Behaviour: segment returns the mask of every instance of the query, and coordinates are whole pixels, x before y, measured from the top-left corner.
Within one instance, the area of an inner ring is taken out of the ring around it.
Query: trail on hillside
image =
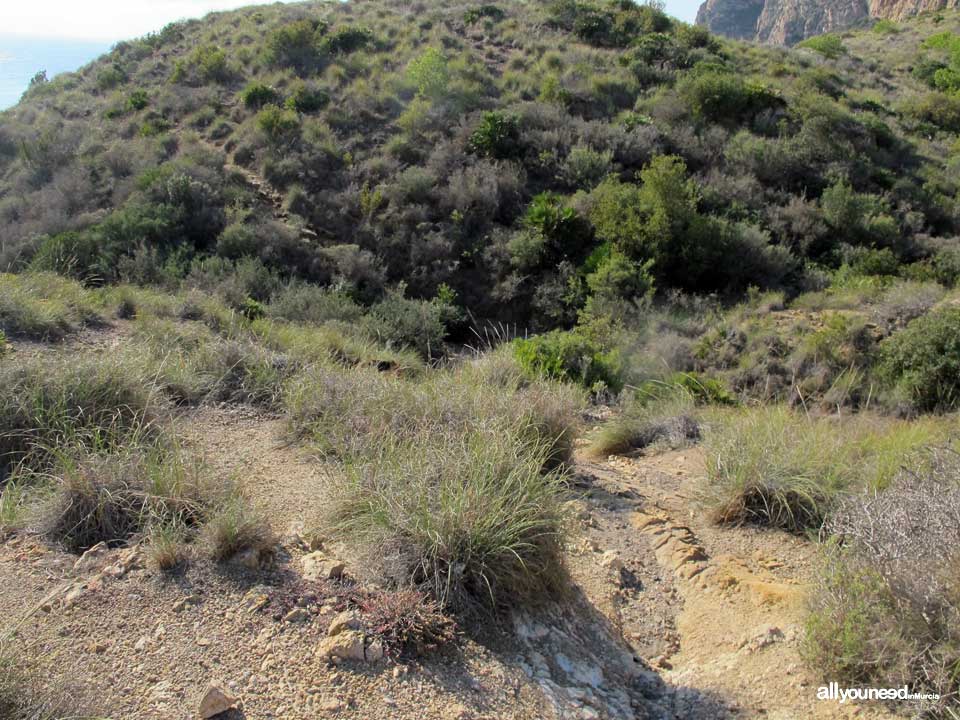
[[[705,471],[703,451],[696,447],[657,455],[578,462],[585,514],[581,516],[582,548],[588,555],[573,559],[577,579],[596,602],[616,619],[629,643],[658,670],[665,684],[695,690],[698,697],[719,698],[730,715],[791,720],[798,718],[894,718],[885,710],[815,700],[820,681],[806,669],[800,658],[805,597],[816,548],[804,539],[779,532],[750,527],[719,528],[706,522],[696,503],[697,487]],[[674,705],[675,717],[710,717],[697,708]],[[614,572],[590,572],[590,564],[607,565]]]
[[[568,554],[571,590],[561,601],[513,613],[508,622],[414,662],[332,665],[317,656],[323,623],[287,621],[259,599],[298,586],[311,550],[292,528],[310,520],[320,505],[325,478],[335,470],[289,439],[282,419],[248,408],[221,404],[188,411],[180,418],[190,444],[201,451],[214,475],[235,477],[282,538],[272,565],[251,571],[241,565],[218,569],[199,562],[168,578],[151,569],[141,549],[111,551],[109,562],[124,570],[115,576],[76,569],[75,559],[29,536],[0,542],[0,613],[16,618],[25,606],[41,608],[24,623],[21,635],[49,667],[49,678],[70,678],[78,693],[94,697],[106,717],[191,718],[198,694],[209,681],[220,681],[241,699],[245,717],[455,718],[705,720],[728,718],[890,718],[883,710],[816,701],[817,680],[804,669],[799,654],[804,594],[815,548],[801,538],[757,529],[712,527],[695,508],[694,495],[703,470],[703,452],[695,448],[644,457],[577,461],[571,481],[578,499],[570,501],[577,525]]]

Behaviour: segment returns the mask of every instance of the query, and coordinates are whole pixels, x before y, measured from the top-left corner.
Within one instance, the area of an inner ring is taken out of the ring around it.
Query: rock
[[[245,594],[242,600],[241,605],[244,610],[249,613],[254,613],[260,611],[269,604],[270,600],[269,596],[263,587],[259,586],[253,588]]]
[[[321,641],[317,653],[321,658],[331,660],[336,659],[365,661],[366,657],[364,649],[364,635],[356,630],[346,630],[333,636],[328,637]]]
[[[282,544],[287,547],[298,548],[303,548],[308,547],[308,543],[305,538],[304,522],[300,521],[294,521],[288,527],[282,538]]]
[[[373,641],[365,648],[365,658],[367,662],[374,663],[380,661],[384,656],[384,651],[382,642],[378,641]]]
[[[767,625],[759,627],[752,636],[741,643],[740,647],[750,653],[756,652],[775,643],[783,641],[785,638],[783,631],[778,627],[771,625]]]
[[[311,617],[309,611],[303,608],[298,607],[291,610],[283,617],[283,621],[287,623],[307,622]]]
[[[258,570],[262,568],[264,559],[261,550],[254,548],[248,548],[233,556],[230,561],[230,564],[244,567],[250,570]]]
[[[180,612],[190,605],[197,605],[202,601],[198,595],[193,594],[183,598],[175,602],[172,608],[173,612]]]
[[[625,566],[616,551],[610,550],[602,553],[600,560],[600,566],[618,571]]]
[[[340,700],[336,698],[323,698],[316,703],[316,707],[320,710],[326,712],[335,712],[339,710],[341,706]]]
[[[326,554],[320,551],[315,551],[303,557],[303,578],[309,581],[315,581],[333,579],[337,579],[341,577],[345,568],[345,564],[337,560],[329,558]]]
[[[74,572],[79,574],[86,573],[99,569],[106,565],[109,558],[110,550],[105,542],[100,542],[89,549],[76,561],[73,568]]]
[[[136,642],[134,646],[135,652],[143,652],[146,648],[149,642],[149,638],[145,636],[141,636]]]
[[[124,576],[132,570],[142,565],[140,551],[138,545],[121,552],[115,562],[104,570],[105,574],[115,578],[120,578]]]
[[[353,610],[345,610],[337,615],[330,623],[327,633],[330,638],[348,630],[359,630],[361,626],[360,616]]]
[[[210,684],[204,692],[200,701],[198,713],[200,718],[206,720],[214,717],[236,706],[237,702],[237,698],[231,694],[221,686],[214,684]]]
[[[84,583],[78,583],[69,589],[64,596],[63,601],[63,605],[66,609],[71,607],[87,592],[87,585]]]

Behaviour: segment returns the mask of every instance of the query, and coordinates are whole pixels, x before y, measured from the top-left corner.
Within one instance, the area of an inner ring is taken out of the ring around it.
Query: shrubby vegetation
[[[671,19],[654,5],[557,1],[510,7],[493,4],[434,10],[426,23],[391,6],[296,6],[243,10],[217,18],[214,33],[200,38],[200,23],[176,24],[163,34],[124,44],[72,77],[69,96],[57,90],[66,80],[39,85],[3,117],[0,269],[53,270],[95,284],[124,280],[175,285],[215,254],[237,262],[256,258],[281,279],[340,284],[356,301],[369,306],[402,281],[409,299],[430,301],[444,284],[470,312],[543,330],[572,327],[581,314],[680,290],[735,298],[751,286],[799,293],[861,252],[887,252],[887,272],[933,259],[957,230],[956,192],[948,154],[933,150],[953,128],[955,32],[944,27],[924,38],[900,31],[895,41],[916,43],[918,77],[929,89],[896,103],[861,98],[881,85],[871,74],[857,92],[839,38],[828,35],[808,41],[826,60],[738,46]],[[283,203],[283,218],[264,220],[265,198],[230,162],[261,178]],[[82,100],[104,124],[103,142],[83,148],[85,117],[65,106]],[[494,69],[471,45],[485,33],[510,48]],[[161,52],[175,58],[166,75],[155,69]]]
[[[286,416],[292,437],[312,448],[333,471],[315,533],[343,540],[383,585],[416,586],[448,610],[500,607],[561,589],[565,479],[585,403],[610,403],[615,417],[590,435],[586,451],[599,457],[705,443],[709,471],[702,500],[713,520],[843,538],[817,592],[807,640],[812,663],[852,682],[894,677],[955,693],[955,584],[937,579],[934,593],[919,599],[891,549],[862,543],[864,517],[892,517],[900,499],[937,521],[917,531],[928,543],[951,547],[950,514],[933,501],[956,469],[923,449],[950,443],[960,361],[956,285],[960,275],[960,95],[957,17],[876,24],[871,31],[808,39],[798,51],[745,46],[673,20],[655,4],[581,0],[409,8],[391,2],[264,5],[185,24],[124,44],[77,73],[33,83],[19,106],[0,115],[0,525],[31,526],[76,552],[102,539],[145,538],[156,564],[168,570],[200,546],[215,560],[274,543],[270,531],[232,483],[215,482],[177,440],[179,409],[209,402],[243,403]],[[74,362],[46,348],[37,359],[25,349],[121,320],[131,351]],[[869,638],[864,627],[898,628]]]

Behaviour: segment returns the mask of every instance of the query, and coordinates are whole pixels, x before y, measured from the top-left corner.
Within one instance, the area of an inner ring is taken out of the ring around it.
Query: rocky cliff
[[[960,0],[706,0],[699,8],[696,22],[709,28],[712,32],[739,39],[755,40],[769,44],[790,45],[810,36],[843,29],[870,18],[900,20],[923,12],[949,8],[960,7]]]

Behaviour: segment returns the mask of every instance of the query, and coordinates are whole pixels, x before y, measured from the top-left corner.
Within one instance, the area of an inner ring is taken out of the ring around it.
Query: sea
[[[45,70],[50,80],[58,74],[77,70],[109,50],[113,43],[102,41],[87,41],[56,38],[35,38],[0,34],[0,110],[7,109],[17,103],[36,73]]]

